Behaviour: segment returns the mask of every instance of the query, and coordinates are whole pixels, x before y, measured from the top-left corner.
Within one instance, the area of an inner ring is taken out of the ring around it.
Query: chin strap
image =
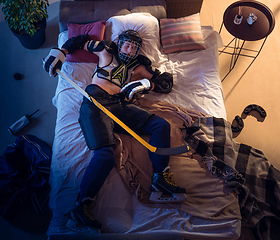
[[[177,155],[188,152],[190,150],[190,146],[188,144],[176,147],[170,148],[158,148],[151,145],[142,138],[132,130],[125,124],[114,115],[97,101],[90,95],[80,87],[67,76],[59,70],[57,68],[56,72],[60,75],[71,84],[84,96],[90,101],[96,105],[100,110],[106,114],[113,120],[117,123],[132,136],[150,151],[159,155]]]

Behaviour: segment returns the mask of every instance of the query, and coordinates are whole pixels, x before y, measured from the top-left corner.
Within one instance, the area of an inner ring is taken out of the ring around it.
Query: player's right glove
[[[60,70],[66,58],[66,54],[61,50],[57,48],[53,48],[47,57],[43,59],[43,67],[49,74],[49,75],[53,77],[57,75],[56,70],[58,69]]]

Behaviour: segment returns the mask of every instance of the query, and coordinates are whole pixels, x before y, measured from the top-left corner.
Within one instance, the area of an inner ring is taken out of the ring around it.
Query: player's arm
[[[57,75],[56,70],[58,69],[60,70],[66,58],[66,54],[68,54],[72,53],[76,50],[79,49],[83,49],[85,44],[88,40],[88,34],[83,34],[85,35],[80,35],[69,39],[64,43],[61,49],[57,48],[52,48],[47,57],[43,59],[43,68],[48,72],[50,76],[55,76]]]
[[[143,56],[143,59],[141,59],[143,65],[138,66],[138,70],[140,69],[142,77],[145,77],[141,80],[133,81],[125,85],[121,90],[121,91],[128,100],[131,100],[136,93],[146,92],[152,90],[156,92],[163,93],[167,93],[171,92],[173,85],[173,76],[169,73],[166,72],[162,73],[157,69],[151,67],[150,60],[147,58]]]
[[[101,41],[89,40],[91,41],[87,41],[84,46],[84,49],[90,52],[98,54],[98,53],[104,51],[102,50],[106,50],[109,53],[113,54],[113,53],[117,52],[117,46],[114,42],[106,40]]]
[[[140,59],[141,63],[145,66],[146,70],[150,73],[152,77],[148,79],[152,82],[153,86],[152,90],[155,92],[163,93],[167,93],[171,92],[173,85],[173,75],[167,72],[163,72],[163,73],[159,70],[158,69],[151,66],[151,62],[147,57],[140,55]]]

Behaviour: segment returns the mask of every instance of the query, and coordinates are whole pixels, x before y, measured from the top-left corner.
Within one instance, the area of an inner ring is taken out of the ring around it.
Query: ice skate
[[[100,230],[102,226],[98,221],[94,220],[92,213],[91,213],[88,208],[90,208],[82,202],[78,201],[75,206],[73,210],[71,212],[70,220],[67,222],[66,227],[72,231],[79,233],[86,234],[100,234]]]
[[[169,167],[168,167],[161,173],[154,173],[152,181],[151,191],[152,189],[151,195],[149,199],[151,202],[158,203],[177,203],[185,201],[187,198],[185,188],[182,188],[176,185],[175,181],[171,178],[173,173],[169,173]]]

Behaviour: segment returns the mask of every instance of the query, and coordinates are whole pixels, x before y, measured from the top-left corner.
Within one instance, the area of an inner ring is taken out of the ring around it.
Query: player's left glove
[[[151,90],[152,86],[152,84],[150,80],[146,79],[141,79],[143,80],[139,80],[131,82],[127,84],[122,88],[120,92],[123,93],[124,97],[129,100],[131,100],[136,93],[141,93],[139,92],[147,91]]]

